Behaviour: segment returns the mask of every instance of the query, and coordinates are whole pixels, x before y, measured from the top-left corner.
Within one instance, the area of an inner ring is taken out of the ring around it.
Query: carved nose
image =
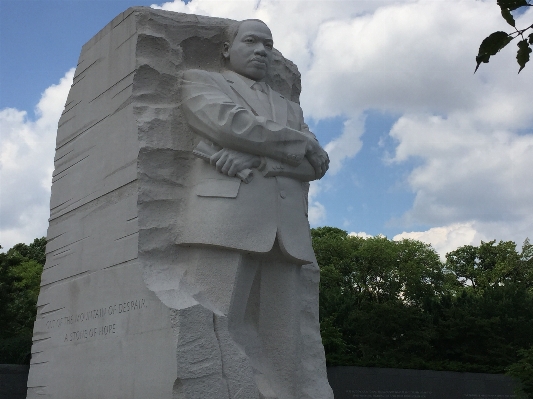
[[[255,54],[260,54],[258,55],[266,56],[266,51],[264,47],[265,46],[261,46],[255,49]]]

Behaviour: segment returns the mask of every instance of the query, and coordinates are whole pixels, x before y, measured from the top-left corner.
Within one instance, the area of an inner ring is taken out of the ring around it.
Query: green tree
[[[531,348],[520,350],[519,353],[520,358],[517,362],[509,366],[507,370],[508,374],[518,379],[521,383],[521,387],[519,387],[518,392],[523,397],[529,398],[533,398],[533,346],[529,347]]]
[[[350,236],[344,230],[328,227],[312,229],[313,244],[321,270],[321,290],[320,303],[321,329],[328,364],[394,367],[423,367],[425,359],[432,350],[430,342],[433,331],[432,318],[424,309],[443,289],[446,280],[439,257],[429,245],[414,240],[392,241],[380,236],[367,239]]]
[[[521,286],[514,284],[500,285],[479,292],[473,289],[465,289],[456,295],[446,295],[438,302],[433,310],[435,333],[432,345],[435,349],[435,354],[432,360],[432,368],[442,370],[499,373],[503,373],[507,366],[517,361],[517,350],[533,345],[533,296]]]
[[[533,247],[527,239],[518,253],[514,241],[483,242],[478,246],[463,246],[448,254],[446,263],[442,263],[431,246],[415,240],[392,241],[384,237],[363,238],[349,236],[345,230],[329,227],[312,229],[313,244],[321,270],[320,299],[321,331],[329,365],[349,365],[408,368],[422,368],[440,370],[503,373],[507,367],[519,360],[519,351],[533,346],[533,303],[532,280]]]
[[[465,245],[446,255],[446,268],[454,278],[456,287],[450,287],[435,305],[433,311],[435,326],[435,338],[433,342],[436,355],[433,361],[433,368],[464,371],[502,373],[509,364],[517,361],[517,351],[533,344],[533,296],[531,291],[532,283],[532,246],[527,238],[523,244],[521,253],[517,252],[515,243],[511,241],[499,241],[482,242],[479,246]]]
[[[533,254],[533,249],[527,238],[523,245],[521,253],[517,253],[515,243],[511,241],[500,241],[497,245],[495,240],[488,242],[481,242],[479,247],[468,245],[463,246],[447,254],[447,266],[454,274],[463,287],[470,287],[475,290],[485,290],[496,285],[503,285],[507,283],[514,283],[531,284],[531,270]]]
[[[39,292],[41,275],[45,260],[45,251],[46,241],[44,237],[35,240],[30,245],[22,244],[17,244],[5,253],[0,253],[0,363],[29,363],[32,340],[33,325],[35,320],[37,299]]]

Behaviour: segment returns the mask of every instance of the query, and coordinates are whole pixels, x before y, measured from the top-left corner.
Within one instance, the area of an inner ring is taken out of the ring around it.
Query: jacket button
[[[286,196],[286,192],[283,190],[281,190],[280,192],[280,196],[283,200]]]

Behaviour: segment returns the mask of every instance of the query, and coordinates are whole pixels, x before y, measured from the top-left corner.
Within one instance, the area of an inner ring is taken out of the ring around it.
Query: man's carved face
[[[241,75],[257,81],[265,77],[272,58],[273,42],[272,35],[269,28],[265,24],[258,21],[244,21],[240,26],[236,36],[231,45],[227,41],[224,45],[223,56],[229,60],[228,68]]]

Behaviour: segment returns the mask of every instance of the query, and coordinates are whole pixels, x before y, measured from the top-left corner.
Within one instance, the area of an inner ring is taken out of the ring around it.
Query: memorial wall
[[[508,399],[517,398],[515,391],[517,387],[516,382],[510,377],[505,375],[478,373],[466,373],[426,370],[417,370],[382,368],[354,367],[328,367],[328,378],[335,395],[335,399],[365,399],[374,398],[391,399],[395,398],[412,399]]]

